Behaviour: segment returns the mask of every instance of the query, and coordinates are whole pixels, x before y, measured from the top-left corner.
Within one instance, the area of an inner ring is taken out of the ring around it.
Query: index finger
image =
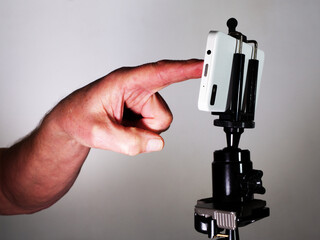
[[[164,60],[154,63],[145,64],[127,71],[128,80],[127,84],[133,88],[140,87],[153,93],[154,93],[171,84],[178,82],[184,81],[190,79],[200,78],[202,73],[203,64],[203,60],[193,59],[188,60]]]

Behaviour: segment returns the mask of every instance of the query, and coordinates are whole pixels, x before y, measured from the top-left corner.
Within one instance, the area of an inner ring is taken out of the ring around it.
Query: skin
[[[45,116],[41,124],[28,136],[10,148],[0,149],[0,214],[7,215],[33,213],[49,207],[61,198],[71,187],[76,179],[85,160],[91,148],[96,148],[114,151],[132,156],[140,153],[158,151],[164,147],[164,141],[159,134],[169,128],[173,118],[167,105],[158,92],[163,88],[173,83],[201,77],[203,62],[199,60],[175,61],[166,60],[131,68],[121,68],[94,82],[72,93],[64,99],[49,113]]]

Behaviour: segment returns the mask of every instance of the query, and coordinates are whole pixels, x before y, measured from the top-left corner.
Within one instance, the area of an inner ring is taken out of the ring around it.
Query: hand
[[[61,102],[50,114],[59,127],[60,131],[84,146],[103,149],[110,150],[130,155],[135,155],[144,152],[148,152],[161,150],[165,143],[159,134],[169,128],[172,121],[172,115],[166,103],[157,91],[173,83],[183,81],[192,78],[197,78],[201,77],[203,62],[199,60],[177,61],[169,61],[167,60],[131,68],[123,68],[119,69],[73,93]]]
[[[28,136],[8,149],[0,149],[0,214],[11,214],[32,213],[50,206],[62,197],[70,188],[76,179],[91,147],[111,150],[130,155],[135,155],[139,153],[161,150],[164,144],[163,139],[158,135],[169,127],[172,120],[172,115],[168,107],[157,91],[173,83],[193,78],[200,78],[202,69],[203,61],[195,60],[188,61],[162,61],[133,68],[122,68],[76,91],[60,102],[44,119],[40,126]]]

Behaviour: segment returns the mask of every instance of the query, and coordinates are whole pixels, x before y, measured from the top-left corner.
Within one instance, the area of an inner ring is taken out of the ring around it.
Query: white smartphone
[[[232,64],[233,60],[233,56],[237,49],[237,39],[224,33],[217,31],[210,31],[207,40],[206,50],[204,60],[204,65],[200,87],[198,106],[199,110],[212,112],[215,113],[222,113],[226,111]],[[242,53],[245,54],[245,58],[243,82],[243,88],[245,88],[245,84],[248,65],[248,61],[252,58],[254,48],[252,44],[243,43],[242,48]],[[258,49],[257,54],[257,60],[259,60],[259,64],[256,95],[258,97],[259,88],[261,79],[264,61],[264,52]]]

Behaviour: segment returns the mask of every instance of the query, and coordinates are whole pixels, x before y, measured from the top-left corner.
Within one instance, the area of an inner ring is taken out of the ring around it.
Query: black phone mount
[[[245,226],[258,220],[269,216],[269,210],[264,200],[255,199],[253,194],[265,194],[265,189],[262,185],[262,171],[253,169],[249,150],[241,150],[239,147],[240,138],[245,128],[255,128],[254,120],[257,84],[259,61],[256,59],[257,55],[257,42],[253,40],[248,41],[246,36],[236,30],[237,20],[231,17],[227,23],[229,30],[229,35],[237,39],[237,51],[234,55],[233,59],[226,111],[222,113],[211,113],[214,115],[219,115],[219,119],[214,120],[214,126],[223,127],[226,134],[227,142],[227,147],[223,149],[214,152],[214,160],[212,164],[212,197],[204,199],[198,200],[195,209],[194,223],[197,231],[208,235],[209,238],[235,240],[239,240],[239,233],[238,228]],[[241,50],[243,42],[254,44],[252,57],[248,63],[248,67],[244,93],[242,92],[243,84],[245,56]]]

